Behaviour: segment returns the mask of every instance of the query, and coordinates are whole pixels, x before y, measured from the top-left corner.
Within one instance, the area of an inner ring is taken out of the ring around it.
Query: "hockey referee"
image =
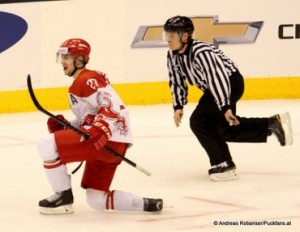
[[[244,91],[244,80],[237,67],[232,60],[227,57],[221,50],[205,42],[192,39],[194,28],[193,24],[190,18],[183,16],[176,16],[167,20],[164,26],[164,33],[169,49],[167,56],[167,64],[169,76],[169,84],[173,100],[174,116],[174,120],[177,127],[180,125],[183,114],[183,109],[187,102],[188,89],[187,82],[192,85],[195,85],[204,92],[190,118],[190,125],[191,129],[206,152],[209,158],[211,166],[208,173],[212,181],[224,181],[237,179],[236,166],[233,160],[228,147],[227,142],[247,142],[258,143],[267,142],[267,137],[273,134],[277,137],[281,145],[292,144],[292,132],[289,114],[287,113],[281,115],[277,114],[271,117],[255,118],[250,118],[240,117],[236,115],[236,105],[238,101],[242,96]]]

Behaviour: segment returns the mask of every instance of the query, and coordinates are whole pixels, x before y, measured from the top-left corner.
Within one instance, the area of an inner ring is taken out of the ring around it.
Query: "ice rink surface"
[[[254,232],[272,231],[289,232],[300,232],[300,100],[270,100],[266,101],[241,101],[238,106],[238,115],[243,116],[267,117],[277,113],[291,112],[294,140],[293,146],[281,147],[274,136],[269,138],[268,142],[263,144],[233,143],[228,144],[240,175],[237,181],[215,183],[210,181],[206,171],[210,168],[207,156],[189,128],[189,117],[196,104],[189,104],[185,109],[182,125],[176,129],[173,120],[173,112],[170,105],[137,106],[129,106],[134,143],[127,153],[127,157],[152,172],[152,177],[147,176],[125,163],[120,165],[111,188],[131,192],[144,197],[160,197],[164,199],[165,209],[159,214],[108,211],[99,212],[90,208],[85,201],[85,191],[79,187],[83,167],[72,177],[75,213],[71,215],[57,216],[45,216],[38,213],[38,201],[53,194],[44,175],[42,164],[37,152],[36,143],[42,134],[47,133],[46,116],[39,112],[0,115],[0,232],[108,232],[112,231],[125,232],[130,231],[140,232],[191,231],[221,232],[225,231]],[[55,112],[62,113],[68,118],[73,118],[71,111]],[[69,173],[78,165],[71,163],[68,167]]]

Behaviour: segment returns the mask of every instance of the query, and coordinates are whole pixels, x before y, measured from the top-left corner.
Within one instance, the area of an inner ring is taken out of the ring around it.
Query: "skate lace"
[[[53,195],[45,199],[49,202],[53,202],[59,199],[62,195],[60,192],[58,192]]]

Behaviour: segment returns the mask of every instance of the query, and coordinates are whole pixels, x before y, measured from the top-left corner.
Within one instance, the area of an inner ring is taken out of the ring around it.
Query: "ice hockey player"
[[[86,189],[86,196],[87,202],[93,209],[100,210],[137,211],[157,212],[162,210],[163,206],[163,199],[144,198],[131,193],[117,190],[111,192],[110,187],[115,174],[116,169],[121,162],[120,159],[108,153],[102,148],[106,146],[124,156],[132,141],[128,110],[119,96],[110,84],[104,73],[87,69],[86,66],[89,61],[89,57],[91,48],[88,42],[82,39],[76,38],[69,39],[62,43],[57,52],[57,60],[62,66],[65,75],[73,78],[73,82],[69,88],[69,105],[76,118],[69,121],[62,115],[57,115],[60,119],[65,120],[91,136],[86,141],[73,131],[64,127],[52,118],[49,118],[47,124],[50,133],[42,137],[38,144],[38,151],[42,159],[45,172],[50,185],[54,191],[54,195],[39,201],[40,213],[45,214],[69,214],[74,212],[72,205],[74,200],[71,184],[71,178],[67,170],[67,163],[85,161],[85,166],[81,183],[82,188]]]

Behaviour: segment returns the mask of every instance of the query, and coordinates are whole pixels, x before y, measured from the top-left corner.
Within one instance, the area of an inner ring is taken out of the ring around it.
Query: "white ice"
[[[300,100],[261,100],[259,101],[241,101],[238,106],[238,114],[242,116],[252,116],[263,117],[289,111],[292,119],[294,139],[293,146],[281,147],[275,137],[271,137],[266,144],[229,143],[231,152],[238,169],[239,177],[237,181],[215,183],[210,181],[206,171],[210,168],[207,156],[189,128],[189,117],[195,106],[191,102],[185,109],[182,125],[177,129],[174,124],[172,107],[168,105],[138,106],[129,106],[134,140],[134,146],[127,152],[127,157],[141,166],[151,171],[153,176],[149,177],[124,162],[118,169],[111,188],[131,192],[144,197],[160,197],[164,199],[165,209],[159,214],[108,211],[100,212],[90,209],[85,200],[85,192],[80,187],[82,168],[72,177],[73,189],[75,197],[74,214],[61,216],[46,216],[38,213],[38,200],[53,195],[43,171],[41,160],[37,153],[36,142],[43,133],[47,133],[46,116],[39,112],[0,115],[0,232],[103,232],[116,231],[120,232],[187,231],[253,231],[257,232],[272,231],[300,231]],[[53,112],[62,113],[68,118],[73,118],[71,111]],[[70,172],[78,165],[71,163],[68,167]],[[264,225],[242,225],[242,223],[261,223]],[[221,225],[221,223],[229,223],[238,225]],[[292,225],[273,225],[282,223]]]

